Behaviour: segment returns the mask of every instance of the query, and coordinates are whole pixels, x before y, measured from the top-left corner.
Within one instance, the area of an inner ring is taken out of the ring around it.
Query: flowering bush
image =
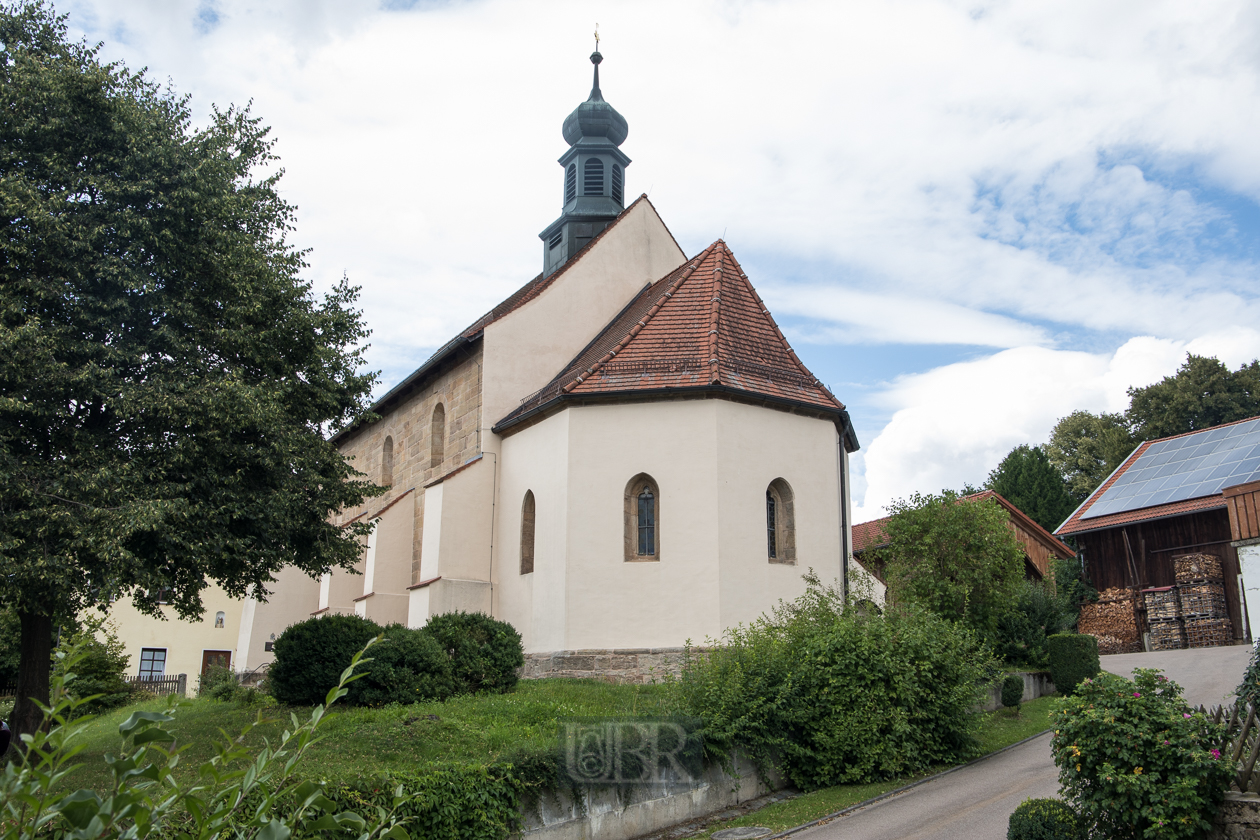
[[[1181,687],[1152,669],[1137,669],[1133,682],[1107,673],[1082,681],[1073,696],[1060,699],[1051,714],[1055,730],[1051,748],[1059,770],[1063,795],[1096,832],[1109,838],[1194,838],[1209,827],[1227,787],[1232,768],[1215,748],[1223,739],[1223,732],[1202,714],[1192,712],[1181,697]]]

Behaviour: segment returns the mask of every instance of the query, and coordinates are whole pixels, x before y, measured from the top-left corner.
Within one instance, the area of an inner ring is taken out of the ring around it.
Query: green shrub
[[[1018,584],[1016,596],[1010,609],[998,618],[994,642],[995,650],[1008,665],[1033,669],[1046,668],[1048,659],[1047,637],[1068,629],[1074,621],[1065,609],[1062,601],[1054,596],[1045,583],[1024,580]]]
[[[723,754],[740,747],[764,770],[776,763],[792,783],[805,790],[846,783],[866,783],[974,756],[977,716],[971,713],[990,681],[992,659],[971,630],[922,610],[908,608],[888,609],[884,615],[866,615],[845,605],[845,597],[832,587],[824,588],[811,572],[806,594],[749,627],[736,628],[709,652],[698,656],[689,650],[675,690],[680,710],[703,720],[706,748]]]
[[[76,714],[90,714],[124,705],[130,701],[133,694],[132,688],[125,679],[131,659],[126,654],[124,645],[105,618],[87,615],[78,631],[63,637],[56,650],[64,652],[74,649],[80,653],[73,681],[67,681],[67,692],[80,699],[100,695],[76,707]],[[60,665],[54,662],[53,671],[55,675]]]
[[[1068,804],[1058,799],[1026,799],[1009,817],[1007,840],[1083,840],[1084,834],[1081,829],[1079,817]]]
[[[339,683],[340,676],[355,654],[373,638],[381,634],[382,628],[374,622],[358,616],[335,614],[310,619],[290,626],[274,642],[275,659],[268,671],[267,680],[272,695],[280,702],[292,705],[316,705]]]
[[[1085,634],[1064,633],[1050,636],[1047,640],[1048,660],[1049,668],[1056,690],[1065,695],[1070,694],[1083,680],[1095,677],[1101,670],[1098,652],[1097,639],[1093,636]]]
[[[239,677],[232,669],[214,664],[201,676],[198,691],[198,696],[224,701],[233,701],[240,686]]]
[[[431,635],[420,630],[411,630],[401,625],[393,625],[385,630],[383,640],[373,648],[371,660],[363,669],[364,677],[350,686],[349,701],[361,705],[377,706],[392,703],[408,704],[427,700],[444,699],[455,693],[451,661],[443,649]]]
[[[1255,706],[1260,713],[1260,639],[1253,649],[1242,682],[1236,689],[1237,698],[1236,703],[1245,710],[1248,705]]]
[[[1017,674],[1008,674],[1003,680],[1001,688],[1001,701],[1003,706],[1009,708],[1020,706],[1025,687],[1023,678]]]
[[[1108,673],[1082,681],[1074,695],[1058,701],[1050,717],[1056,729],[1051,744],[1064,796],[1096,836],[1125,840],[1140,838],[1192,838],[1209,828],[1232,775],[1230,763],[1217,748],[1224,739],[1224,729],[1199,713],[1192,713],[1181,697],[1181,687],[1151,669],[1137,669],[1134,682]]]
[[[453,612],[434,616],[421,630],[434,638],[449,657],[458,693],[503,692],[513,688],[518,680],[517,669],[524,665],[523,647],[520,635],[510,624],[496,620],[482,613]]]

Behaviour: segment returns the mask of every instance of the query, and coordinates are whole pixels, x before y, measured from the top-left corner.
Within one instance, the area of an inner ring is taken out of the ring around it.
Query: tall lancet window
[[[774,494],[768,489],[766,493],[766,514],[767,530],[768,552],[769,559],[773,561],[777,558],[776,511],[776,500]]]
[[[625,561],[659,561],[661,548],[660,517],[661,508],[659,488],[654,480],[646,474],[640,474],[628,483],[625,492]]]
[[[577,169],[576,164],[570,164],[566,170],[564,193],[564,200],[565,204],[575,199],[577,192]]]
[[[584,165],[583,182],[583,194],[589,196],[605,195],[604,184],[604,165],[602,160],[598,158],[589,158]]]
[[[430,467],[440,467],[444,459],[445,423],[445,413],[444,406],[439,402],[432,413],[430,436]]]
[[[384,441],[382,453],[382,475],[381,482],[382,486],[391,486],[393,481],[394,451],[394,444],[392,436],[387,436]]]
[[[535,498],[533,492],[527,490],[523,501],[521,527],[520,566],[520,575],[531,574],[534,570],[535,522]]]
[[[796,564],[794,494],[789,484],[783,478],[776,478],[767,488],[765,493],[766,515],[766,531],[768,558],[769,563],[792,565]]]
[[[611,186],[612,198],[619,204],[624,204],[624,176],[622,168],[615,163],[612,168]]]

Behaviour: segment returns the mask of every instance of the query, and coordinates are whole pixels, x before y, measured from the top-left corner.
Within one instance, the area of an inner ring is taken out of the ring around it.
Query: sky
[[[293,243],[309,250],[307,278],[322,292],[344,275],[362,288],[360,304],[373,335],[367,357],[383,394],[456,333],[541,270],[539,232],[560,214],[562,120],[590,91],[592,33],[599,24],[602,92],[628,120],[626,196],[646,193],[689,256],[724,237],[806,365],[849,407],[862,448],[852,459],[855,522],[876,518],[893,498],[981,483],[1014,445],[1045,443],[1056,420],[1074,410],[1117,411],[1127,407],[1127,391],[1173,374],[1188,352],[1216,356],[1233,368],[1260,355],[1260,3],[1218,1],[888,2],[512,2],[508,0],[61,0],[72,35],[103,44],[101,53],[189,95],[195,123],[204,125],[214,106],[248,106],[271,127],[284,171],[281,194],[298,208]]]

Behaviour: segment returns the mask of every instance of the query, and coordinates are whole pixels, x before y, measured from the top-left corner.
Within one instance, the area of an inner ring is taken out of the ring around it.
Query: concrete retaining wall
[[[1048,672],[1038,671],[1036,672],[1017,672],[1024,680],[1024,692],[1020,702],[1024,702],[1054,693],[1056,689]],[[988,697],[980,708],[985,711],[991,711],[1002,707],[1001,698],[1001,679],[989,687]]]
[[[553,677],[590,678],[616,683],[648,683],[662,681],[666,675],[678,675],[681,670],[684,648],[652,648],[648,649],[615,649],[562,651],[526,654],[525,664],[520,673],[522,679],[533,679]]]

